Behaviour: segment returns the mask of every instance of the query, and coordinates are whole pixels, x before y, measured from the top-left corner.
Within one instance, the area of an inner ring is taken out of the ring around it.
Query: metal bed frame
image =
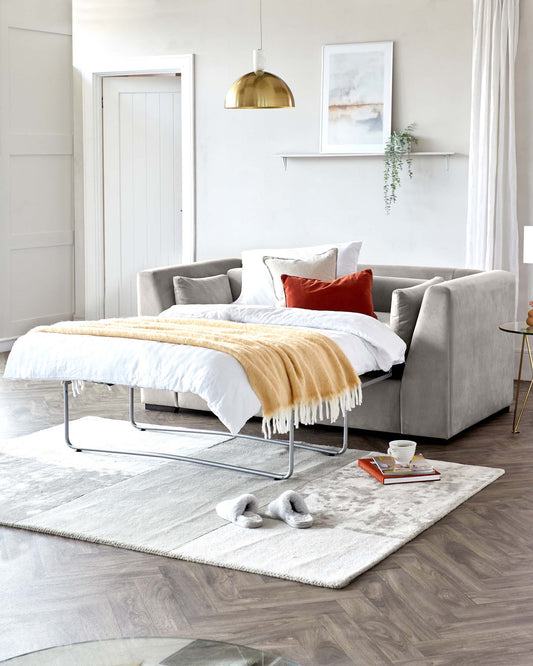
[[[342,445],[339,449],[312,445],[294,440],[294,417],[291,418],[288,440],[272,439],[267,440],[258,436],[239,434],[234,436],[228,431],[221,431],[205,429],[196,429],[181,427],[170,427],[139,425],[135,419],[135,412],[134,387],[129,387],[129,420],[132,426],[141,431],[166,432],[217,435],[227,436],[227,441],[239,438],[255,441],[267,441],[284,446],[288,448],[288,467],[285,474],[230,464],[199,458],[161,452],[126,450],[119,450],[81,447],[72,443],[70,438],[69,399],[69,386],[72,381],[63,381],[64,411],[64,435],[67,446],[77,452],[107,453],[148,457],[154,457],[193,463],[261,476],[277,480],[285,480],[292,476],[294,469],[294,454],[295,448],[299,448],[317,452],[330,456],[337,456],[345,453],[348,447],[348,412],[344,413]],[[363,375],[362,382],[363,388],[392,377],[392,372],[385,373],[368,373],[367,379]]]

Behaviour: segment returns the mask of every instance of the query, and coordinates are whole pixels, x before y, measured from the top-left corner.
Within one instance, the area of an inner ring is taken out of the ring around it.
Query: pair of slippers
[[[269,503],[264,515],[270,518],[282,520],[290,526],[299,529],[312,527],[313,519],[301,495],[289,489],[283,493],[276,499]],[[251,494],[244,494],[236,498],[220,502],[216,507],[216,511],[219,516],[243,528],[256,528],[261,526],[263,522],[262,516],[258,514],[259,507],[257,498]]]

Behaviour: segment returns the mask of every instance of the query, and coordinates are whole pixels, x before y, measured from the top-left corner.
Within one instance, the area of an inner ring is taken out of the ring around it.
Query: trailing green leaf
[[[414,123],[410,123],[403,131],[393,131],[385,146],[384,189],[385,212],[389,215],[391,206],[397,199],[397,191],[401,185],[400,174],[404,165],[404,160],[407,167],[408,178],[412,178],[412,158],[410,154],[413,144],[417,144],[418,140],[412,133],[415,127]]]

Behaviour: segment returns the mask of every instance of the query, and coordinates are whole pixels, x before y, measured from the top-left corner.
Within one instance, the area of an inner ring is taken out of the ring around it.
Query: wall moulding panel
[[[16,134],[11,134],[9,138],[9,151],[11,155],[73,155],[73,138],[72,134],[46,134],[38,135]]]
[[[9,348],[4,351],[8,351],[19,336],[24,335],[29,330],[37,326],[46,325],[51,325],[60,321],[72,320],[72,314],[70,310],[64,313],[58,312],[50,315],[18,320],[14,320],[12,324],[14,335],[10,340],[13,340],[9,347]]]
[[[17,0],[3,0],[7,7],[7,20],[9,25],[17,28],[36,31],[72,36],[72,2],[63,0],[27,0],[23,1]]]
[[[73,258],[72,245],[57,245],[45,247],[26,247],[11,251],[10,277],[12,284],[18,285],[18,290],[11,290],[9,302],[10,330],[12,335],[20,335],[26,332],[20,325],[21,322],[31,322],[30,327],[41,321],[48,322],[59,314],[68,314],[67,319],[72,319],[72,286]]]
[[[0,338],[8,340],[24,333],[33,326],[72,317],[74,309],[73,279],[74,271],[72,57],[71,3],[67,0],[4,0],[0,5],[0,87],[3,106],[0,116],[0,144],[4,147],[0,164]]]
[[[36,239],[62,232],[68,232],[72,241],[73,223],[73,193],[72,154],[43,154],[28,155],[11,155],[9,160],[10,174],[10,233],[15,237],[22,234],[30,241],[29,234],[34,234]]]
[[[11,250],[31,249],[53,247],[67,246],[72,247],[74,239],[74,235],[73,231],[66,231],[62,232],[39,233],[31,234],[15,234],[10,236],[9,245]]]

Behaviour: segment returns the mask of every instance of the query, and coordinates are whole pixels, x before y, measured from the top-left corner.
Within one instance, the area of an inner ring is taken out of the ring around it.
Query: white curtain
[[[469,186],[467,233],[467,266],[483,269],[503,269],[511,271],[518,275],[518,239],[515,128],[515,64],[519,27],[519,0],[474,0],[474,18]]]

